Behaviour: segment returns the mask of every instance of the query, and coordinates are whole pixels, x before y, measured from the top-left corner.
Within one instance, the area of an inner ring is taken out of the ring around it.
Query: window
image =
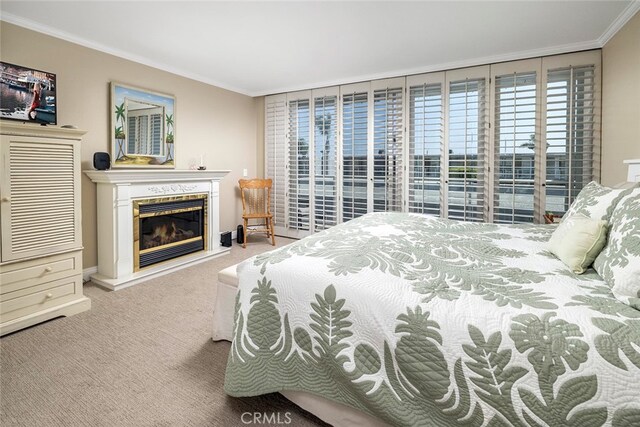
[[[402,183],[403,179],[403,91],[402,82],[396,82],[401,84],[397,87],[377,89],[373,91],[373,211],[379,212],[394,211],[403,211]]]
[[[285,225],[285,194],[287,161],[286,154],[287,149],[286,124],[286,95],[269,96],[265,100],[265,171],[266,177],[272,179],[271,213],[274,215],[274,226],[280,234],[286,229]]]
[[[492,68],[492,73],[494,92],[492,112],[493,112],[493,153],[495,166],[493,177],[493,223],[509,223],[518,222],[533,223],[536,216],[534,200],[537,186],[535,166],[535,160],[539,155],[540,136],[538,128],[539,105],[538,100],[540,59],[512,63],[500,64]]]
[[[310,104],[309,99],[293,99],[288,102],[289,117],[288,136],[288,161],[288,228],[298,230],[306,231],[310,230],[310,218],[309,205],[310,195],[310,171],[309,167],[310,145]]]
[[[368,212],[368,134],[368,91],[355,91],[342,94],[342,183],[342,201],[342,220],[346,221],[363,215]]]
[[[564,213],[582,188],[590,181],[598,178],[599,154],[597,113],[599,106],[598,92],[599,88],[599,79],[596,69],[596,64],[556,67],[551,63],[546,74],[546,114],[545,118],[546,156],[545,210],[558,214]]]
[[[600,50],[525,60],[265,97],[265,124],[266,176],[274,179],[272,205],[278,234],[296,237],[324,229],[374,211],[404,211],[436,215],[457,220],[505,223],[540,223],[546,210],[562,215],[585,184],[599,176]]]
[[[447,218],[469,221],[483,221],[485,217],[485,169],[487,160],[486,156],[488,143],[487,91],[488,67],[479,67],[468,70],[457,70],[448,77],[448,139]],[[459,75],[468,77],[459,79]]]
[[[338,223],[338,189],[337,185],[338,173],[338,154],[337,150],[338,132],[337,117],[338,109],[337,90],[335,95],[321,96],[314,95],[314,210],[314,231],[321,231]]]
[[[412,212],[439,215],[441,202],[441,170],[442,154],[444,147],[444,99],[443,95],[444,73],[435,73],[435,75],[418,76],[408,79],[409,93],[409,117],[408,146],[409,156],[408,175],[408,211]]]

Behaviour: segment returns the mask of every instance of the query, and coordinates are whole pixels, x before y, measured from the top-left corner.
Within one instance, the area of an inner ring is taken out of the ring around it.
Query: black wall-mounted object
[[[244,242],[244,232],[243,227],[242,225],[238,225],[237,228],[237,243],[239,244],[243,244]]]
[[[230,232],[224,232],[222,233],[221,234],[221,240],[220,242],[223,247],[231,247],[232,245],[232,233]]]
[[[111,165],[110,155],[105,152],[95,152],[93,158],[93,165],[95,169],[100,170],[106,170],[110,169]]]

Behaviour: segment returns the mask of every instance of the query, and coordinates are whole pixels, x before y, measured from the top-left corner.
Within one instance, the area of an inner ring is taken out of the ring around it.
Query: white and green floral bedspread
[[[415,426],[467,425],[640,426],[640,312],[616,300],[599,276],[592,271],[579,277],[543,249],[553,226],[473,224],[409,214],[381,213],[367,215],[240,264],[234,337],[226,371],[225,389],[231,396],[250,396],[284,390],[300,390],[314,393],[374,415],[393,425]]]

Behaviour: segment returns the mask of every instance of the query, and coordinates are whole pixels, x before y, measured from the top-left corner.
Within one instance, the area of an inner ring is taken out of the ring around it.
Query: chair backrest
[[[272,179],[240,179],[239,184],[241,193],[243,209],[243,214],[270,214],[270,204],[272,183]]]

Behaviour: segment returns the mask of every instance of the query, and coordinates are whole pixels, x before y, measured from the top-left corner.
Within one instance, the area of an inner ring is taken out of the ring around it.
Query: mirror
[[[126,98],[125,103],[127,122],[126,155],[138,155],[163,156],[165,151],[164,136],[164,108],[161,106],[157,106]]]
[[[113,167],[164,167],[173,168],[175,164],[175,114],[174,109],[175,99],[171,96],[148,91],[119,84],[112,82],[112,151]]]

